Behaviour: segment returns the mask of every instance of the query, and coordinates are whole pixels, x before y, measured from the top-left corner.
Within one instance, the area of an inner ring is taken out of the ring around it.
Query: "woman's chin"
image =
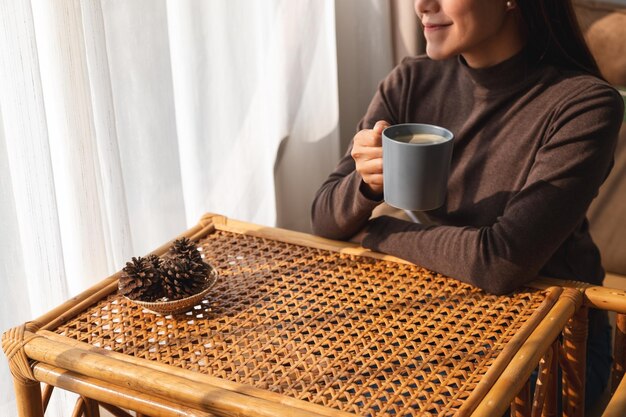
[[[433,60],[442,60],[451,57],[451,54],[447,52],[441,48],[427,44],[426,49],[426,53],[429,58]]]

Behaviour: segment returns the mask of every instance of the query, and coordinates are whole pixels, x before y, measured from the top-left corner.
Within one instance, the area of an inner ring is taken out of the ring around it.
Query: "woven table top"
[[[217,230],[199,240],[204,259],[218,269],[218,282],[205,300],[192,311],[178,316],[161,316],[138,307],[116,293],[111,294],[54,329],[55,333],[99,347],[283,394],[288,396],[359,415],[453,415],[470,395],[500,352],[546,298],[546,291],[532,290],[518,292],[508,296],[489,295],[478,289],[409,264],[346,254],[239,233]]]

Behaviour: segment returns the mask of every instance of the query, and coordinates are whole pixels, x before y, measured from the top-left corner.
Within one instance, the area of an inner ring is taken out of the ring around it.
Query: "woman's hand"
[[[372,129],[363,129],[356,134],[353,139],[353,147],[351,153],[356,165],[356,170],[362,177],[367,192],[374,196],[381,196],[383,192],[383,170],[382,147],[382,131],[390,125],[385,121],[378,121]]]

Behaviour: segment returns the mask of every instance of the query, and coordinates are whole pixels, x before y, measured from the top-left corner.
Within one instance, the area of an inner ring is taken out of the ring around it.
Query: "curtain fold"
[[[145,254],[186,228],[185,203],[183,195],[174,101],[174,87],[172,81],[172,62],[169,42],[167,9],[165,0],[138,0],[132,1],[101,1],[103,28],[103,37],[101,41],[106,47],[106,54],[110,83],[110,98],[116,135],[119,166],[130,230],[131,250],[134,255]]]
[[[309,208],[315,192],[339,159],[378,82],[394,65],[391,0],[215,0],[210,2],[197,0],[0,0],[0,288],[4,296],[0,309],[0,332],[34,318],[119,269],[133,256],[144,255],[197,222],[202,213],[212,212],[265,225],[309,231]],[[0,372],[0,416],[15,416],[16,411],[6,359],[1,359]],[[56,391],[47,416],[69,415],[73,397]]]
[[[335,0],[338,61],[337,66],[339,82],[339,100],[342,153],[346,150],[356,131],[356,126],[366,111],[368,105],[379,83],[405,56],[423,53],[424,43],[414,10],[412,0]]]
[[[44,106],[52,172],[51,182],[56,198],[56,209],[68,290],[70,294],[76,294],[107,271],[107,255],[103,225],[104,214],[101,203],[102,199],[99,184],[99,164],[89,80],[80,3],[48,0],[32,2],[32,7]]]
[[[420,28],[419,20],[414,10],[414,0],[396,0],[390,2],[393,49],[393,60],[396,65],[406,56],[413,56],[425,52],[425,41]]]
[[[83,2],[81,6],[85,48],[85,57],[89,75],[89,83],[93,121],[93,133],[95,137],[98,169],[96,175],[97,191],[99,195],[102,227],[104,232],[104,241],[107,257],[107,270],[112,271],[124,263],[133,252],[131,230],[119,148],[110,74],[102,8],[100,2]]]
[[[1,250],[0,257],[0,280],[3,297],[0,325],[3,331],[8,327],[38,316],[68,297],[70,284],[67,279],[63,248],[52,161],[52,154],[40,66],[33,9],[29,1],[3,1],[0,5],[0,54],[0,109],[2,116],[2,149],[5,153],[1,161],[2,197],[0,201]],[[6,359],[0,369],[1,386],[7,388],[0,390],[0,414],[10,416],[15,415],[16,411]],[[60,394],[50,406],[53,413],[60,411],[66,401],[66,394]]]

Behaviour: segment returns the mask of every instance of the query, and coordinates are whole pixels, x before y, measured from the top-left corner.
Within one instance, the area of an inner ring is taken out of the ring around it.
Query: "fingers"
[[[383,178],[383,174],[373,174],[363,177],[363,181],[368,185],[369,185],[371,190],[375,192],[380,192],[383,188],[384,182]]]
[[[383,120],[379,121],[377,121],[372,130],[377,134],[380,135],[382,135],[382,133],[385,128],[390,126],[391,125],[387,122]]]
[[[372,192],[378,194],[382,193],[383,186],[382,131],[390,125],[385,121],[378,121],[372,129],[363,129],[354,136],[351,154],[355,162],[356,171],[360,174],[364,182]]]
[[[372,130],[373,134],[372,138],[374,141],[374,145],[372,146],[382,146],[382,133],[385,128],[389,126],[389,123],[385,122],[387,121],[377,121]]]
[[[375,125],[373,129],[363,129],[356,134],[353,140],[353,145],[351,154],[357,165],[357,169],[362,175],[361,169],[363,169],[363,163],[367,161],[377,160],[380,168],[376,167],[376,173],[382,173],[382,132],[389,124],[384,121],[378,121]],[[371,163],[365,168],[369,170]]]
[[[382,158],[374,158],[376,159],[365,160],[361,160],[357,162],[357,170],[362,173],[362,177],[372,177],[376,175],[381,175],[383,172],[383,167]]]
[[[364,129],[357,133],[354,139],[355,145],[357,144],[366,147],[378,147],[382,146],[382,131],[387,127],[391,125],[385,121],[379,121],[374,125],[373,129]]]
[[[355,138],[351,154],[353,158],[356,162],[382,158],[382,147],[376,144],[376,139],[370,136],[362,135],[364,136],[359,138],[355,137]]]

